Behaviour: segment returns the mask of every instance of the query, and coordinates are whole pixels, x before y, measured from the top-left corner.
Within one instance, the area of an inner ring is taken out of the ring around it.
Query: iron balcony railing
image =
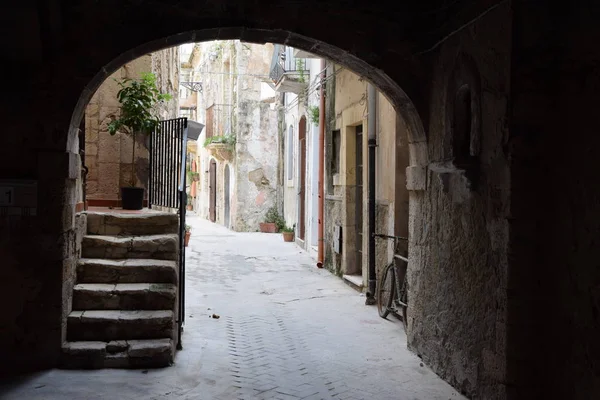
[[[279,84],[284,77],[287,77],[298,81],[309,80],[309,72],[306,66],[306,59],[298,59],[293,56],[293,48],[281,45],[276,45],[275,44],[270,69],[270,78],[275,85]]]

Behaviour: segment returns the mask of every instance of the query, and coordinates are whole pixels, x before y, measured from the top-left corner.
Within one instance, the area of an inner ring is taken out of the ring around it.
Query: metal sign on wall
[[[37,181],[33,180],[20,180],[0,179],[0,217],[9,216],[37,216]]]

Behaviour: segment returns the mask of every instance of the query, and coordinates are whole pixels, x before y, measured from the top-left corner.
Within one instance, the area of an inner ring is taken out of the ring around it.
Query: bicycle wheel
[[[390,312],[390,308],[392,305],[395,293],[395,274],[394,263],[390,263],[384,270],[378,285],[377,294],[377,302],[378,312],[381,318],[386,318]]]
[[[399,301],[401,304],[401,315],[404,328],[405,332],[407,331],[408,322],[407,319],[407,304],[408,302],[407,297],[408,289],[407,276],[405,275],[402,285],[399,291]]]

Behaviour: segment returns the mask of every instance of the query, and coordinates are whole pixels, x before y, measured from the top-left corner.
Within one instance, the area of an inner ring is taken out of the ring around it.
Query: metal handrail
[[[183,119],[184,128],[182,133],[181,148],[181,166],[178,190],[179,194],[179,216],[180,220],[179,227],[179,296],[178,301],[179,305],[178,310],[178,341],[177,348],[182,350],[182,344],[181,339],[185,317],[185,248],[186,208],[187,204],[186,181],[187,147],[188,127],[187,118]]]

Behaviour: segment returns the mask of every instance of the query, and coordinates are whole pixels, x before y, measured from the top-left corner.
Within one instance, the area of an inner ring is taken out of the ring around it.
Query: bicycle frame
[[[383,234],[375,234],[374,232],[373,237],[377,237],[386,239],[390,239],[394,241],[393,272],[395,289],[393,290],[391,304],[386,308],[391,312],[397,315],[399,315],[401,311],[405,319],[405,311],[407,307],[407,302],[401,300],[406,299],[406,291],[405,280],[408,264],[408,258],[398,254],[398,244],[400,240],[408,240],[408,238],[399,236],[394,236]]]

